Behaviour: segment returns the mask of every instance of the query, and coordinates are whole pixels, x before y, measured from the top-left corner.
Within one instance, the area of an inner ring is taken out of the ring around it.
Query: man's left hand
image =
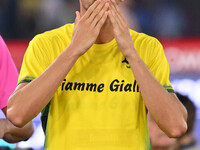
[[[134,48],[133,42],[130,34],[128,24],[124,17],[123,16],[118,6],[115,1],[116,0],[110,0],[109,3],[109,18],[112,24],[113,28],[114,35],[117,42],[119,48],[125,57],[128,57],[133,52]]]

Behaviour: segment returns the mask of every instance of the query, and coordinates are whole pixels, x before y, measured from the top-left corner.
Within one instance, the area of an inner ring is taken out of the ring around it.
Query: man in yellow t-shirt
[[[24,57],[17,88],[15,92],[9,101],[8,108],[8,117],[12,123],[18,126],[23,126],[29,121],[42,111],[41,117],[45,134],[46,135],[44,148],[48,150],[103,150],[150,150],[150,145],[147,121],[147,109],[155,120],[160,128],[170,137],[177,137],[182,135],[187,129],[186,121],[187,115],[186,111],[173,92],[169,79],[169,67],[163,51],[162,45],[154,38],[134,31],[129,29],[126,21],[122,15],[118,6],[119,0],[80,0],[80,14],[77,10],[75,24],[69,24],[54,30],[38,35],[31,41]]]

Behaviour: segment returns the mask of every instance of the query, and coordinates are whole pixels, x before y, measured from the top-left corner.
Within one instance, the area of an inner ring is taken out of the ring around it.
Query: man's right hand
[[[94,2],[82,17],[81,17],[79,12],[77,10],[76,15],[75,25],[73,33],[72,41],[70,45],[71,46],[73,47],[73,54],[80,56],[84,54],[95,42],[98,36],[101,29],[107,18],[108,14],[109,3],[104,1],[105,0],[98,0]]]

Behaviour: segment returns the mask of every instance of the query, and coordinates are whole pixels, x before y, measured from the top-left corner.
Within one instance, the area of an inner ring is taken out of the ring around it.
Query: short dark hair
[[[185,107],[188,113],[188,115],[187,124],[188,128],[185,134],[187,134],[193,132],[195,122],[196,116],[196,108],[193,102],[186,96],[179,94],[181,93],[176,93],[177,96],[181,102]]]

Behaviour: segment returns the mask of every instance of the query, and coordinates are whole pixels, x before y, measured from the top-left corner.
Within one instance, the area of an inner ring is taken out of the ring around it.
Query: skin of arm
[[[139,85],[141,92],[143,98],[147,108],[150,113],[160,128],[170,137],[179,137],[186,132],[187,128],[186,119],[187,121],[187,112],[184,106],[180,102],[174,93],[169,93],[156,79],[141,59],[137,53],[135,49],[129,32],[128,25],[126,21],[122,15],[119,8],[114,0],[111,0],[110,5],[109,13],[109,17],[113,26],[113,31],[119,48],[124,55],[127,59],[131,67],[133,73]]]
[[[71,68],[80,56],[86,52],[95,42],[99,34],[100,30],[107,18],[108,3],[104,1],[99,0],[94,2],[94,4],[89,8],[85,14],[81,17],[78,11],[76,13],[77,17],[76,18],[72,41],[70,44],[56,59],[40,76],[29,83],[23,83],[18,86],[15,91],[12,95],[9,100],[8,105],[7,117],[14,125],[18,127],[22,127],[31,120],[38,115],[41,111],[49,102],[60,85],[66,75],[67,75]],[[35,109],[29,109],[33,107]]]
[[[29,139],[32,135],[34,130],[32,123],[33,122],[30,122],[22,128],[18,128],[13,125],[8,119],[0,119],[0,138],[3,138],[6,142],[11,143],[16,143],[21,141],[25,141]],[[6,107],[2,109],[2,110],[6,116],[7,107],[6,109]]]

